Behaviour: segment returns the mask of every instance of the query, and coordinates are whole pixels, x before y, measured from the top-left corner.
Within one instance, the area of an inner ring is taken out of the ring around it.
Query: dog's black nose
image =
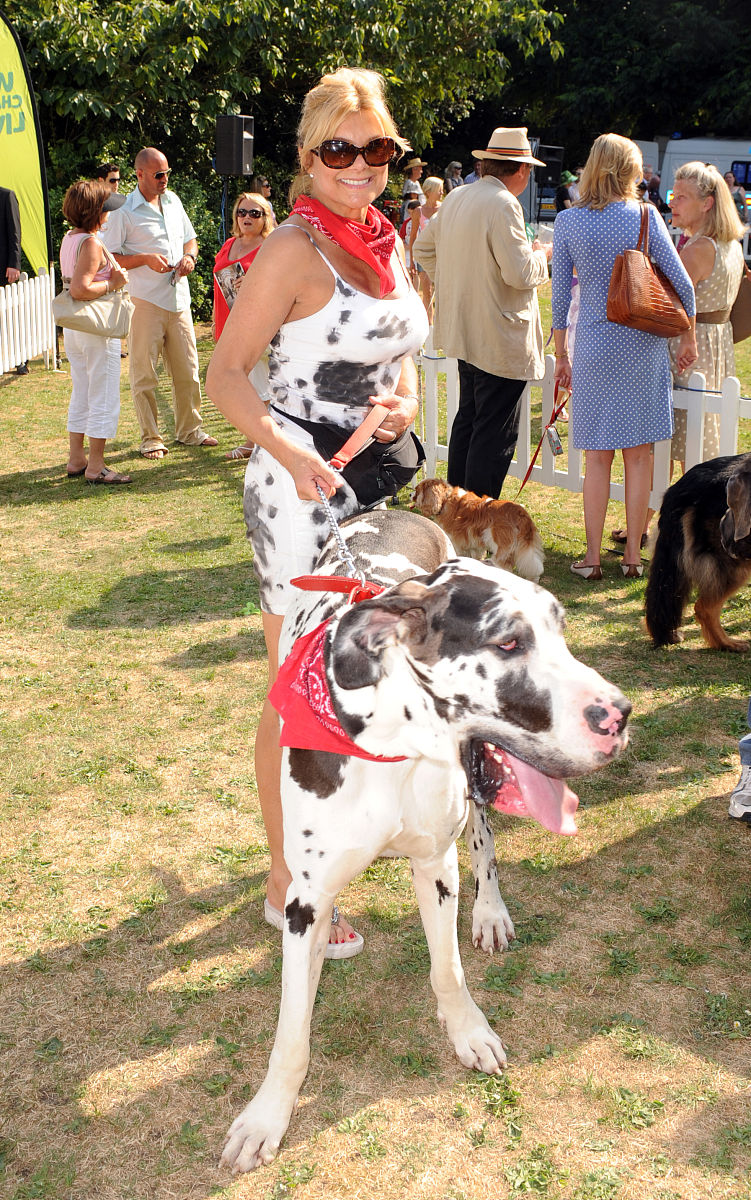
[[[609,700],[602,699],[586,707],[583,714],[587,725],[595,733],[599,734],[616,732],[621,733],[625,727],[629,716],[632,710],[632,705],[623,695],[619,694]]]

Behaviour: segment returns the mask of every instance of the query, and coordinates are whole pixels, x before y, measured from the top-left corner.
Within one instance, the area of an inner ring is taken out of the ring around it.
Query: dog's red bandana
[[[280,746],[319,750],[381,762],[404,761],[404,756],[388,757],[374,755],[357,746],[343,730],[334,710],[326,678],[324,648],[329,621],[325,621],[310,633],[298,639],[289,655],[281,666],[277,679],[269,693],[269,701],[283,719]]]

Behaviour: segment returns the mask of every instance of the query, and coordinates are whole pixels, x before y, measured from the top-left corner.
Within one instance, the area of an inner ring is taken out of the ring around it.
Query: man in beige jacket
[[[453,189],[414,243],[414,256],[435,284],[436,308],[434,330],[435,345],[459,360],[460,400],[449,443],[448,483],[498,499],[517,442],[521,399],[527,381],[541,379],[544,373],[543,340],[536,288],[548,279],[548,264],[553,247],[528,242],[522,208],[517,198],[526,187],[534,165],[545,165],[532,156],[526,128],[496,128],[487,149],[471,152],[480,162],[481,178],[476,186]]]

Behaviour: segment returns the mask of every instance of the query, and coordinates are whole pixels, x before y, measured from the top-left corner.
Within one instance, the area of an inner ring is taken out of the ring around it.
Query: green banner
[[[23,53],[13,28],[0,10],[0,185],[9,188],[16,194],[20,212],[23,250],[35,272],[49,268],[50,258],[48,204],[42,145],[39,135],[37,113]]]

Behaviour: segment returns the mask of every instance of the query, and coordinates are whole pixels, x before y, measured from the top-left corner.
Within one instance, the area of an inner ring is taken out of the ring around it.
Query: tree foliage
[[[614,5],[603,5],[600,0],[561,0],[557,6],[565,18],[559,35],[565,51],[557,61],[515,62],[512,83],[506,94],[508,102],[525,103],[531,125],[545,134],[544,140],[566,146],[569,164],[584,157],[595,135],[610,130],[649,140],[661,135],[751,137],[751,99],[748,86],[748,65],[751,60],[751,27],[746,0],[666,0],[659,7],[645,0],[622,0]]]
[[[322,72],[344,64],[374,67],[384,73],[398,123],[417,145],[428,144],[433,131],[468,113],[477,97],[499,94],[507,80],[510,52],[522,57],[551,42],[558,19],[537,0],[453,0],[449,7],[426,0],[299,0],[293,5],[281,0],[237,0],[231,5],[210,0],[19,0],[14,19],[27,53],[43,117],[53,137],[97,157],[103,142],[118,133],[129,146],[151,143],[193,154],[205,165],[211,154],[215,116],[227,112],[252,111],[265,153],[293,155],[294,129],[302,96]]]
[[[213,251],[219,239],[221,182],[211,169],[216,115],[241,112],[255,116],[257,166],[273,181],[278,207],[295,162],[295,133],[302,97],[323,72],[344,65],[375,67],[384,74],[397,124],[418,149],[429,145],[433,131],[448,127],[471,111],[477,98],[498,95],[507,83],[510,54],[521,60],[552,41],[559,18],[536,0],[452,0],[451,6],[434,5],[433,0],[275,0],[99,0],[16,0],[12,18],[25,50],[38,101],[47,151],[54,244],[58,246],[63,230],[60,208],[64,187],[109,157],[120,163],[126,192],[136,183],[128,167],[140,146],[156,145],[166,153],[176,171],[176,185],[204,246],[193,281],[194,311],[205,318],[210,311]]]

